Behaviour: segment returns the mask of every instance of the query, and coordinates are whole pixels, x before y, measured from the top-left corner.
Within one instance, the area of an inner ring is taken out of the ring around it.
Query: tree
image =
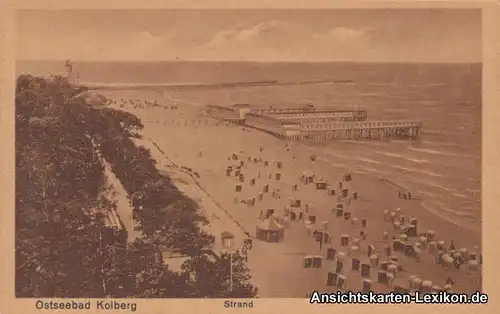
[[[208,222],[199,212],[198,204],[178,190],[170,178],[159,172],[149,150],[135,145],[131,138],[140,137],[139,131],[143,128],[142,122],[134,115],[107,108],[91,107],[81,95],[87,89],[83,86],[73,86],[63,77],[42,78],[23,75],[18,77],[16,87],[16,294],[20,297],[194,297],[229,296],[254,297],[257,291],[249,282],[249,272],[242,258],[236,253],[233,260],[233,291],[229,292],[227,260],[210,253],[215,239],[201,229]],[[130,196],[140,190],[144,195],[139,204],[134,204],[137,218],[144,237],[126,246],[116,231],[106,223],[107,214],[117,206],[107,199],[109,191],[104,173],[104,166],[96,156],[97,146]],[[173,272],[163,260],[161,251],[166,248],[172,249],[188,256],[184,271]]]
[[[249,281],[251,278],[250,271],[243,256],[237,252],[232,254],[232,258],[229,254],[224,254],[219,257],[214,252],[206,252],[190,259],[183,264],[183,273],[189,279],[187,283],[191,288],[195,297],[204,298],[251,298],[257,296],[258,290]],[[232,266],[232,281],[233,285],[231,291],[231,264]]]

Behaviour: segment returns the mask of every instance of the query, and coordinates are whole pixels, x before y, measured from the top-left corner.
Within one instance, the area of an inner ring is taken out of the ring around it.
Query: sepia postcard
[[[98,313],[104,311],[149,313],[243,311],[278,312],[357,311],[365,309],[345,307],[365,303],[367,312],[388,311],[368,304],[404,304],[404,310],[419,312],[421,304],[464,304],[455,311],[485,311],[494,306],[498,230],[498,140],[497,136],[500,34],[499,3],[363,3],[313,4],[309,7],[263,3],[214,5],[177,2],[173,5],[135,6],[73,5],[6,7],[2,50],[1,123],[4,152],[2,160],[2,290],[1,313],[31,313],[51,311]]]

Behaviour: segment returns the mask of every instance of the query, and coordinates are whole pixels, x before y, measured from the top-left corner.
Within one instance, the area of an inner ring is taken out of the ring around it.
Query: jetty
[[[420,137],[421,129],[421,124],[419,121],[405,120],[397,120],[393,121],[368,121],[345,123],[312,123],[299,125],[298,127],[284,127],[284,131],[280,134],[280,138],[287,140],[349,140],[353,141],[360,140],[416,140]]]
[[[283,121],[300,124],[319,123],[340,121],[343,122],[349,122],[362,121],[366,120],[367,116],[367,112],[360,110],[355,111],[341,110],[337,110],[333,111],[329,110],[324,110],[320,111],[309,111],[297,112],[275,113],[271,113],[266,115],[277,119]]]
[[[232,107],[209,106],[208,114],[217,119],[234,122],[275,136],[283,140],[294,141],[306,141],[347,140],[351,141],[364,140],[419,140],[422,130],[422,123],[417,120],[410,119],[369,121],[365,110],[316,110],[314,106],[299,108],[283,108],[255,109],[247,105],[236,105]]]

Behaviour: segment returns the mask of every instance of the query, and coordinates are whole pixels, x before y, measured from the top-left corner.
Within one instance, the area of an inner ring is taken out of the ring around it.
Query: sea
[[[169,99],[179,99],[190,103],[228,105],[238,103],[277,107],[311,103],[320,108],[347,110],[367,110],[369,120],[406,119],[417,119],[422,121],[423,129],[421,140],[415,142],[403,141],[324,142],[312,144],[338,167],[345,167],[386,179],[409,191],[422,200],[422,205],[425,209],[442,218],[468,229],[481,232],[481,64],[356,63],[279,63],[225,62],[81,62],[75,61],[72,70],[78,72],[81,81],[114,84],[121,83],[154,84],[203,84],[276,80],[280,82],[321,81],[333,80],[337,82],[301,85],[271,86],[259,86],[208,90],[170,91],[166,93]],[[16,67],[17,74],[47,75],[64,73],[64,61],[33,61],[19,60]]]

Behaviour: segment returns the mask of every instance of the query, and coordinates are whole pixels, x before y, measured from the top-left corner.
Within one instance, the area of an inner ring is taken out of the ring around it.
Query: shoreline
[[[425,210],[427,214],[431,215],[435,218],[439,218],[439,221],[435,221],[430,217],[424,220],[429,222],[430,225],[435,226],[434,228],[430,227],[425,229],[429,229],[438,230],[437,226],[444,224],[448,225],[453,229],[460,229],[460,233],[459,237],[466,237],[463,235],[461,235],[465,229],[467,233],[471,233],[471,236],[466,238],[475,238],[477,239],[466,242],[471,243],[478,242],[470,247],[477,246],[481,249],[481,231],[461,225],[443,217],[436,212],[434,212],[428,209],[423,200],[419,200],[420,202],[420,207]],[[399,184],[388,178],[381,176],[377,176],[371,173],[363,172],[358,172],[351,168],[347,170],[359,176],[368,178],[372,180],[380,181],[381,184],[387,185],[393,188],[393,189],[406,190],[411,187],[404,186]],[[304,144],[298,144],[309,149],[311,148],[317,152],[319,156],[318,156],[317,160],[322,161],[331,166],[331,163],[327,161],[325,156],[321,156],[320,154],[322,154],[321,150]],[[457,234],[458,230],[454,230],[453,234]],[[408,202],[412,202],[415,200],[408,200]],[[345,167],[346,165],[341,166]]]
[[[469,231],[481,237],[481,227],[477,225],[477,222],[471,223],[470,224],[453,221],[453,217],[448,217],[445,215],[440,214],[439,209],[433,210],[431,205],[428,205],[425,201],[433,198],[431,197],[433,196],[427,197],[427,193],[421,192],[421,207],[430,214],[448,224],[451,224],[459,228],[467,229]],[[364,176],[373,178],[399,189],[403,191],[418,191],[419,189],[417,186],[413,185],[409,181],[408,185],[399,183],[383,175],[377,175],[371,172],[365,171],[360,171],[345,163],[341,164],[350,171]],[[309,145],[306,143],[297,143],[293,145],[301,146],[306,149],[313,151],[318,155],[318,159],[323,160],[330,165],[332,164],[325,160],[332,159],[333,154],[322,150],[324,146],[317,146]],[[460,213],[456,214],[460,216]]]

